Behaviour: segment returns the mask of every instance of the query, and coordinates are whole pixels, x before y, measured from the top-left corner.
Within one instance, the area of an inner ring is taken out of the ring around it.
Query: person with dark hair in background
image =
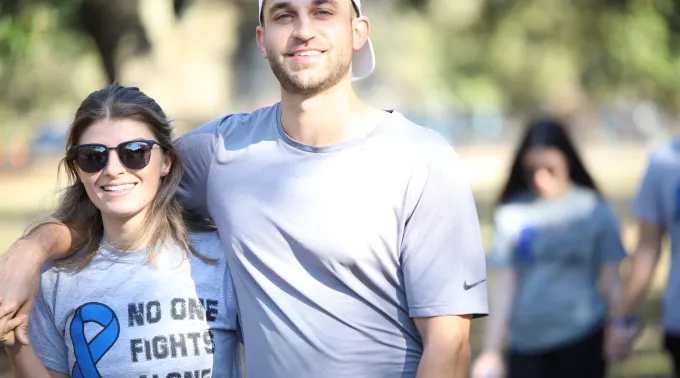
[[[631,257],[630,269],[620,303],[614,314],[607,340],[609,357],[617,360],[627,358],[631,352],[633,342],[641,330],[641,323],[636,313],[637,305],[647,291],[659,260],[664,237],[668,234],[671,244],[670,269],[663,302],[662,328],[664,333],[664,347],[671,357],[675,377],[680,377],[680,139],[676,139],[658,148],[652,153],[640,187],[632,205],[632,211],[638,222],[638,243]]]
[[[27,325],[19,329],[22,314],[11,324],[18,328],[0,338],[10,358],[13,376],[17,378],[178,377],[190,376],[236,378],[241,377],[236,296],[221,242],[212,223],[186,219],[176,194],[183,172],[181,160],[173,143],[171,125],[160,106],[138,89],[114,84],[90,94],[80,105],[68,133],[66,152],[61,164],[70,179],[54,214],[53,222],[69,225],[85,235],[73,254],[58,261],[49,262],[43,267],[34,310]],[[27,326],[31,344],[18,343],[15,337],[19,331],[25,332]]]
[[[530,124],[515,155],[510,174],[498,202],[494,217],[494,238],[488,266],[497,270],[496,281],[491,290],[493,314],[487,321],[483,350],[473,368],[473,378],[501,377],[505,372],[509,378],[600,378],[605,376],[606,368],[603,346],[608,307],[615,306],[620,290],[619,264],[626,255],[620,236],[618,221],[587,171],[562,124],[553,119],[539,119]],[[502,354],[506,333],[509,339],[509,351],[507,373]]]

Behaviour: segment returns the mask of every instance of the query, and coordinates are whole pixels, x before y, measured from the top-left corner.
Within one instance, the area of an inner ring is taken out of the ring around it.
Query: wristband
[[[638,317],[634,315],[628,316],[612,316],[609,321],[610,324],[617,327],[630,328],[638,325],[640,321]]]

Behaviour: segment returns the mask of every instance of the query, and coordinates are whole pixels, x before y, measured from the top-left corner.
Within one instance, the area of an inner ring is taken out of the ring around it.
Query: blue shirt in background
[[[517,288],[510,321],[510,347],[514,350],[526,353],[541,352],[581,340],[600,328],[606,315],[607,305],[598,287],[599,274],[603,265],[618,264],[626,255],[620,236],[619,226],[616,217],[606,202],[595,192],[586,188],[577,187],[558,199],[544,200],[527,193],[518,196],[498,208],[494,216],[495,232],[490,266],[514,268],[517,274]]]
[[[664,301],[663,327],[666,332],[675,335],[680,335],[680,260],[680,218],[680,138],[656,150],[652,155],[643,181],[633,204],[633,213],[639,220],[659,226],[669,234],[671,241],[671,264]]]

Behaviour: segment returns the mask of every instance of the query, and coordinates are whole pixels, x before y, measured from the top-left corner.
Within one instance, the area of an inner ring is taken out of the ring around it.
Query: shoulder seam
[[[215,128],[213,140],[211,148],[211,152],[210,163],[208,167],[208,171],[206,177],[205,189],[206,209],[210,215],[210,210],[207,205],[209,182],[213,166],[215,162],[215,155],[220,135],[224,135],[222,134],[224,122],[233,116],[235,114],[230,114],[223,117],[220,121],[217,127]]]

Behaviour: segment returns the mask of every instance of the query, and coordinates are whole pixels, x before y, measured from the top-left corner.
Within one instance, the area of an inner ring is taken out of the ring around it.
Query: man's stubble
[[[307,96],[312,96],[324,92],[340,83],[349,73],[351,69],[352,55],[350,47],[350,52],[342,51],[337,57],[329,56],[329,67],[325,73],[314,80],[305,82],[297,77],[285,67],[283,62],[275,59],[278,55],[268,50],[268,60],[273,73],[284,90],[291,94]],[[294,69],[305,69],[301,63],[300,67],[294,67]],[[327,54],[331,51],[330,49]]]

